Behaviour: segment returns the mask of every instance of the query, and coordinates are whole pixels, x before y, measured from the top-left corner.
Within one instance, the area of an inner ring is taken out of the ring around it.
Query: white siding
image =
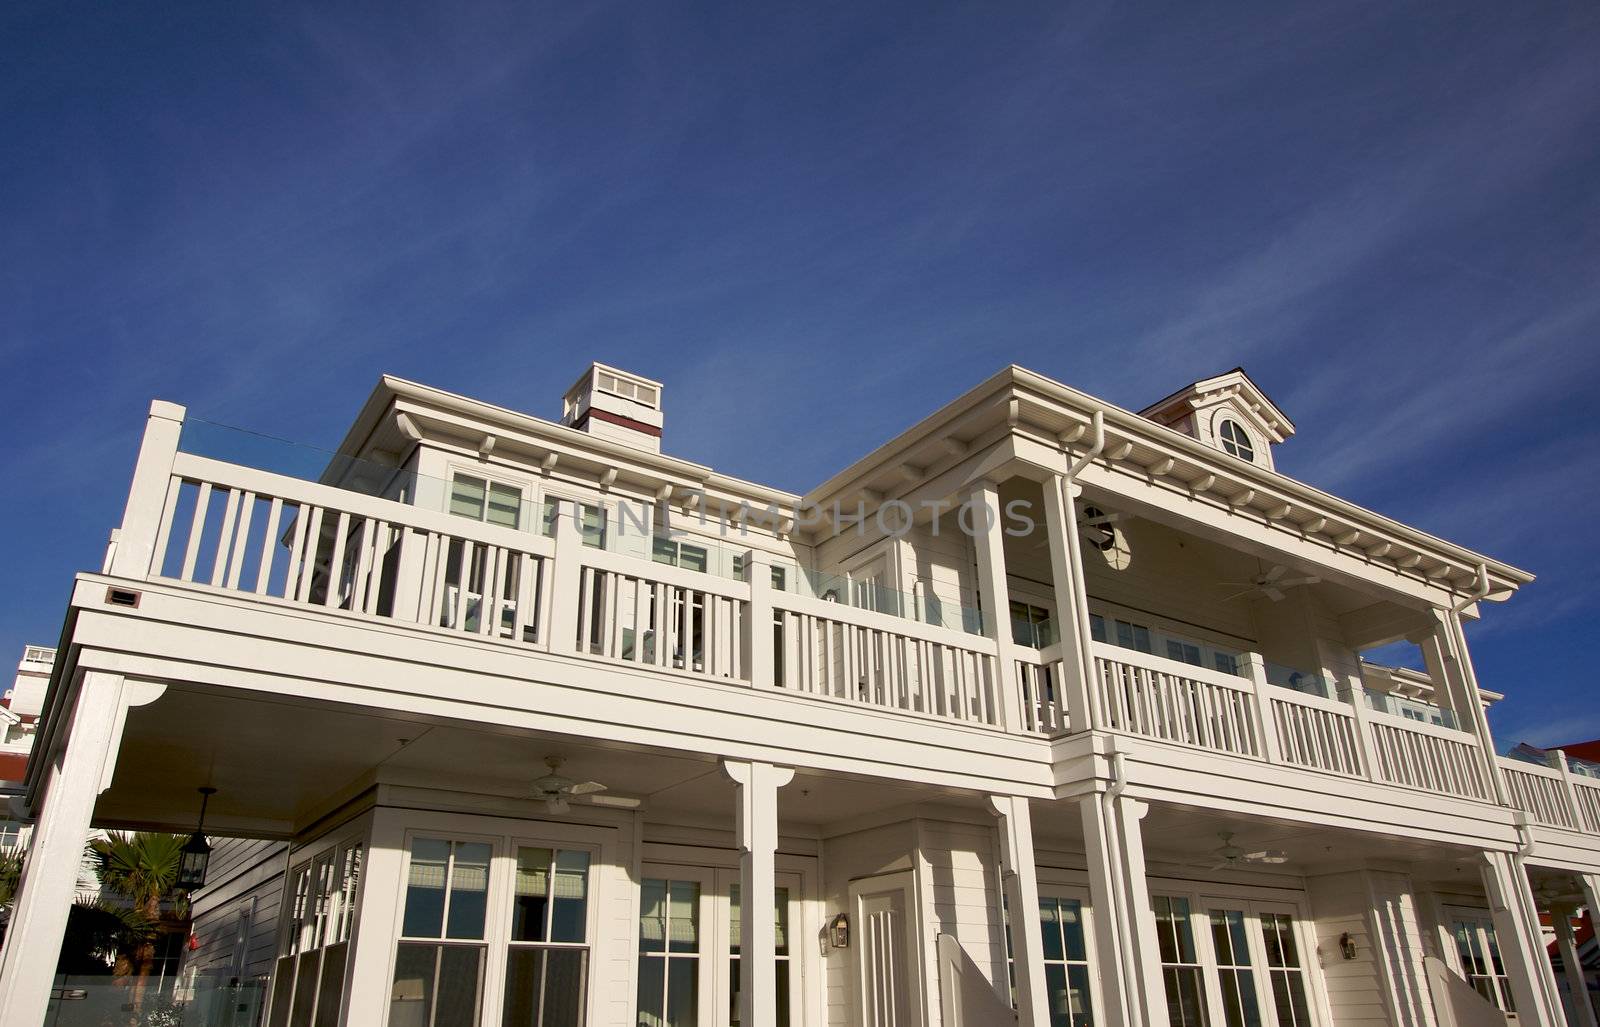
[[[286,842],[228,838],[214,840],[207,885],[192,901],[193,933],[199,947],[187,955],[184,965],[208,976],[249,978],[266,976],[272,972],[281,902]]]
[[[923,939],[927,980],[931,997],[927,1023],[932,1027],[942,1023],[939,1005],[937,935],[951,935],[1003,997],[1007,987],[1005,944],[1000,917],[1002,905],[995,831],[973,825],[920,820],[918,825],[922,908],[925,929]]]

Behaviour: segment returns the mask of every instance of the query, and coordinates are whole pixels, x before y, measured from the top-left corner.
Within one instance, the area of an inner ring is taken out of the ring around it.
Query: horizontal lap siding
[[[914,836],[913,825],[907,822],[848,834],[826,840],[823,844],[825,919],[849,910],[849,888],[852,881],[877,875],[913,869]],[[854,938],[850,949],[827,949],[824,958],[827,1005],[827,1023],[832,1027],[848,1027],[853,1023],[851,975],[854,956],[860,952]],[[912,920],[916,919],[914,910],[907,910]]]
[[[1334,1024],[1338,1027],[1433,1027],[1434,1022],[1422,970],[1423,940],[1409,878],[1403,874],[1367,871],[1353,871],[1307,878],[1307,893],[1323,970],[1323,979]],[[1342,959],[1339,938],[1348,933],[1358,952],[1354,960]]]
[[[951,935],[992,984],[1004,991],[1007,981],[1004,937],[1000,923],[1001,889],[996,856],[996,832],[969,825],[922,821],[920,825],[920,840],[923,916],[927,926],[922,939],[931,994],[938,996],[937,935]],[[938,1027],[942,1020],[936,1000],[926,1022],[932,1027]]]
[[[233,977],[239,952],[241,917],[250,917],[244,943],[242,978],[265,976],[272,972],[276,949],[286,847],[284,842],[228,838],[215,840],[208,869],[208,886],[196,895],[192,907],[194,920],[192,930],[199,947],[188,955],[184,965],[206,975]]]

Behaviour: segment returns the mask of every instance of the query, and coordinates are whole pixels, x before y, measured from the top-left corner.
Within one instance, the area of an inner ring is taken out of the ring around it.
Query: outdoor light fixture
[[[831,947],[837,949],[847,949],[849,945],[849,938],[850,932],[848,916],[844,913],[838,913],[830,922],[828,926],[828,942]]]
[[[206,807],[210,796],[216,793],[216,788],[207,786],[198,789],[202,797],[202,801],[197,829],[183,848],[176,886],[181,889],[191,891],[202,887],[205,882],[211,848],[207,842],[203,830]]]
[[[1356,943],[1349,933],[1347,932],[1341,934],[1338,942],[1341,955],[1344,960],[1354,960],[1357,955],[1357,948]]]

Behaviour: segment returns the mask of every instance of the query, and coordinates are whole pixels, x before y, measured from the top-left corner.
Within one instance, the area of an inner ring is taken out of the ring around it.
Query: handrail
[[[772,606],[778,611],[811,616],[859,627],[885,631],[923,641],[995,655],[993,640],[987,637],[880,612],[868,610],[786,591],[772,591],[770,595]]]
[[[1251,692],[1254,688],[1249,678],[1175,660],[1140,650],[1130,649],[1105,642],[1094,641],[1091,647],[1095,657],[1137,666],[1160,673],[1177,676],[1200,682],[1243,692]]]
[[[1410,731],[1443,739],[1451,742],[1478,747],[1478,739],[1472,732],[1405,717],[1378,710],[1368,708],[1369,715],[1377,722],[1389,727]]]
[[[372,518],[522,551],[536,556],[551,557],[555,552],[554,541],[531,531],[504,527],[415,506],[398,500],[376,497],[294,477],[180,452],[173,461],[172,476],[309,503],[316,506],[336,508],[351,515]]]

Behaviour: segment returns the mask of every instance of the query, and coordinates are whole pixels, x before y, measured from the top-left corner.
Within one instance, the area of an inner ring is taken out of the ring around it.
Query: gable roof
[[[1179,403],[1230,388],[1237,388],[1246,406],[1259,416],[1278,435],[1285,438],[1294,434],[1296,430],[1294,424],[1249,375],[1241,366],[1224,373],[1190,383],[1138,412],[1142,416],[1160,421],[1160,415]]]

